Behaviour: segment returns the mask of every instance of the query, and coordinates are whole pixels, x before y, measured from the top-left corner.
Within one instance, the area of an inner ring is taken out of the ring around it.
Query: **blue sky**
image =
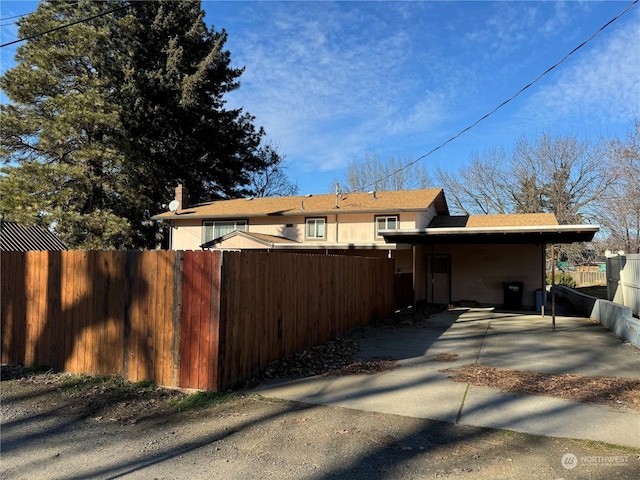
[[[227,97],[229,107],[244,107],[266,131],[269,138],[286,157],[287,175],[300,186],[300,193],[327,193],[350,161],[374,152],[381,158],[417,158],[430,151],[482,117],[545,71],[633,2],[629,1],[462,2],[384,1],[365,2],[259,1],[202,1],[207,23],[228,32],[227,46],[234,66],[245,66],[240,89]],[[595,140],[600,137],[623,136],[640,114],[640,3],[636,5],[583,48],[495,114],[421,162],[432,172],[437,166],[454,170],[468,162],[472,154],[491,147],[510,148],[521,135],[532,139],[544,132]],[[34,10],[35,2],[2,1],[1,19]],[[0,58],[2,73],[12,65],[13,49],[3,47]],[[18,32],[10,25],[1,27],[2,43],[13,40]]]

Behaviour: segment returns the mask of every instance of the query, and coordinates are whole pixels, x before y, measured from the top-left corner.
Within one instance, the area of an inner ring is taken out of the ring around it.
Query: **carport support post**
[[[552,301],[552,330],[554,331],[556,330],[555,325],[555,254],[554,243],[551,246],[551,277],[552,281],[551,285]]]

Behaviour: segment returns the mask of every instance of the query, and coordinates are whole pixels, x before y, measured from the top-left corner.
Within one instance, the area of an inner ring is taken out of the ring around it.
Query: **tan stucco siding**
[[[252,233],[259,233],[283,237],[297,241],[302,241],[304,234],[304,217],[276,217],[272,218],[260,217],[252,218],[248,219],[248,231]]]
[[[188,220],[176,222],[171,228],[171,249],[176,250],[199,250],[202,243],[202,220]]]
[[[239,217],[234,220],[247,220],[247,232],[258,233],[284,237],[293,240],[314,245],[326,245],[330,248],[331,244],[376,244],[385,245],[384,239],[376,237],[375,222],[376,215],[372,214],[337,214],[310,216],[282,216],[245,218]],[[198,249],[203,240],[203,219],[175,221],[172,231],[172,250],[191,250]],[[305,231],[307,218],[326,218],[326,234],[324,239],[307,239]],[[419,215],[414,212],[403,212],[399,214],[399,229],[416,229],[416,219]],[[390,216],[394,214],[383,215]]]
[[[397,250],[392,253],[395,259],[395,273],[412,273],[413,263],[413,250],[410,248],[407,249]]]
[[[534,291],[543,286],[544,278],[542,264],[543,246],[539,245],[454,245],[450,246],[417,246],[419,253],[416,260],[416,300],[423,300],[427,298],[426,288],[430,280],[430,275],[426,267],[429,253],[451,255],[451,299],[454,304],[464,301],[475,301],[482,305],[501,306],[504,302],[504,291],[503,282],[523,282],[522,302],[523,308],[532,307],[534,303]]]

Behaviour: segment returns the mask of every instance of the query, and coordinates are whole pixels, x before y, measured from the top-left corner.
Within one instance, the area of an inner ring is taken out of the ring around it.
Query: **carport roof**
[[[461,216],[436,216],[427,228],[419,229],[387,231],[383,235],[385,241],[391,243],[420,244],[475,244],[479,243],[508,244],[555,244],[591,241],[599,230],[599,226],[587,224],[579,225],[558,225],[554,214],[522,214],[518,215],[483,215]]]

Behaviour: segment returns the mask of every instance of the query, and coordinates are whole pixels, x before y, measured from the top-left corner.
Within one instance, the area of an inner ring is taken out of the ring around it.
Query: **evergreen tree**
[[[70,246],[88,248],[152,247],[155,243],[155,227],[144,221],[146,212],[157,212],[170,198],[177,182],[187,185],[194,200],[237,196],[251,192],[246,189],[252,174],[266,167],[260,145],[264,132],[253,125],[254,118],[240,109],[226,110],[223,95],[237,88],[242,69],[230,68],[230,53],[223,50],[227,34],[206,27],[199,1],[133,2],[129,7],[31,39],[17,49],[17,66],[0,78],[0,85],[12,103],[2,106],[2,153],[5,160],[0,186],[4,212],[6,218],[53,227]],[[99,2],[81,0],[77,2],[42,2],[34,13],[20,21],[20,35],[24,37],[129,5],[122,0]]]
[[[144,208],[155,211],[173,195],[173,188],[178,182],[188,187],[192,201],[234,197],[253,193],[247,188],[252,173],[264,169],[266,165],[260,146],[264,131],[253,126],[254,118],[239,109],[226,110],[223,95],[239,87],[238,79],[243,70],[230,68],[230,52],[222,50],[227,37],[226,31],[216,32],[205,25],[199,1],[175,2],[138,2],[130,12],[132,25],[120,95],[123,108],[122,119],[126,136],[126,156],[135,188],[129,190],[128,205],[144,202]]]
[[[109,15],[36,37],[19,47],[16,54],[17,66],[7,72],[0,80],[0,85],[12,102],[2,106],[0,121],[2,128],[2,154],[5,164],[0,181],[3,216],[27,224],[37,223],[46,226],[53,226],[67,244],[87,248],[114,247],[130,239],[130,223],[117,211],[115,203],[122,186],[118,173],[123,170],[123,157],[117,146],[120,126],[119,108],[110,94],[111,84],[110,65],[116,54],[112,39],[118,21]],[[115,2],[84,2],[77,4],[62,2],[42,2],[34,13],[20,21],[20,35],[25,37],[113,9]]]

